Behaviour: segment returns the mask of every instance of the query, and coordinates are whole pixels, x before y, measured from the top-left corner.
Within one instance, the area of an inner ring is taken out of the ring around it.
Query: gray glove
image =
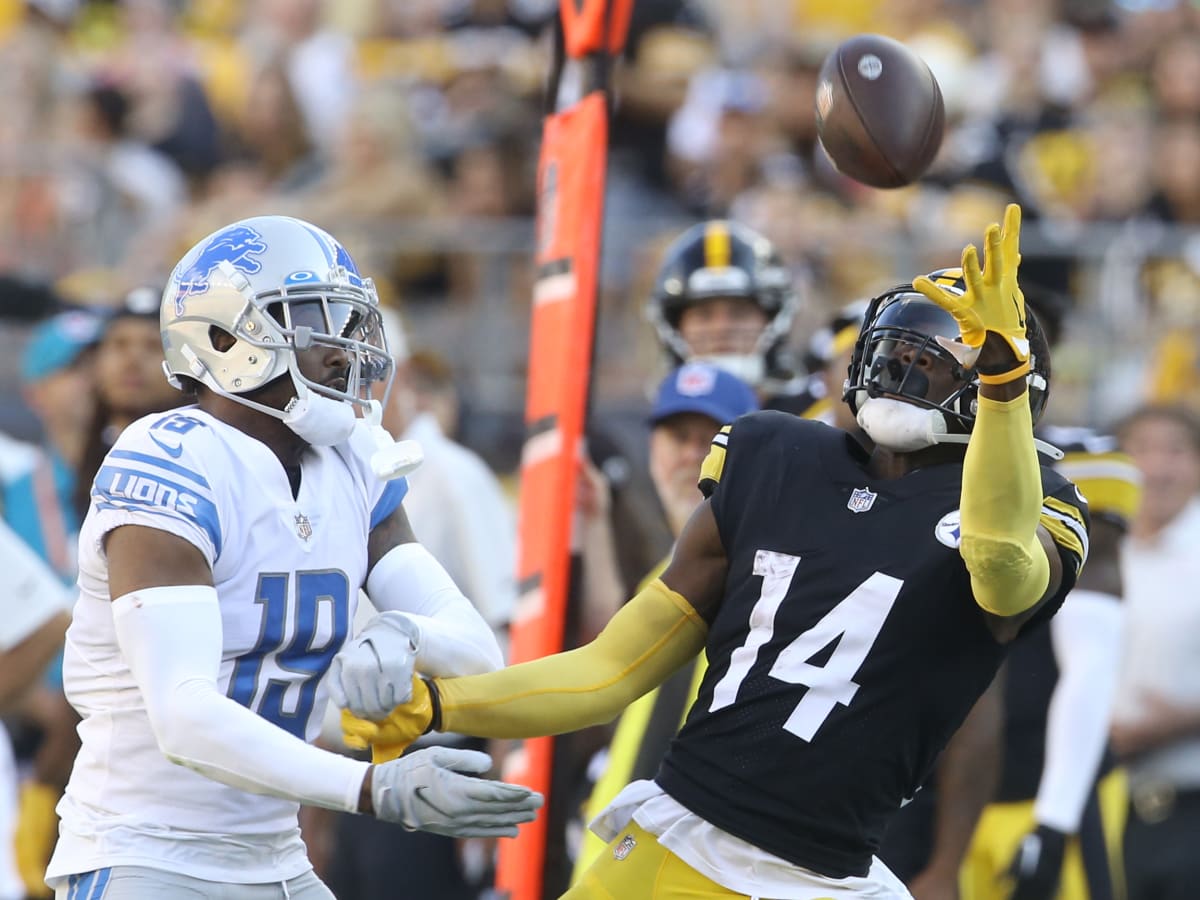
[[[395,760],[374,766],[371,787],[372,801],[377,819],[401,823],[408,830],[421,830],[454,837],[516,837],[518,824],[532,821],[543,802],[542,795],[525,787],[477,777],[462,773],[482,774],[492,767],[491,757],[486,753],[442,747],[435,747],[414,752]]]
[[[358,635],[348,641],[331,663],[328,682],[331,699],[337,707],[347,709],[361,719],[382,720],[397,706],[408,701],[411,696],[411,681],[420,640],[420,627],[401,612],[389,611],[374,616]]]

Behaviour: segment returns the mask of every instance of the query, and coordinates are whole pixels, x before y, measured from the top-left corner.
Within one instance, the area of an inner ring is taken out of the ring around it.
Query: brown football
[[[861,34],[845,40],[826,57],[819,74],[815,103],[817,129],[822,144],[839,171],[856,180],[878,188],[896,188],[913,182],[923,174],[939,151],[944,129],[944,104],[940,88],[925,61],[901,43],[881,35]]]

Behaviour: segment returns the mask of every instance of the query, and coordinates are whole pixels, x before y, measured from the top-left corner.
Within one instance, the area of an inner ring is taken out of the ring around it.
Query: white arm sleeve
[[[4,573],[4,591],[0,598],[0,653],[6,652],[20,644],[58,613],[69,610],[75,594],[66,588],[49,566],[6,524],[0,520],[0,572]]]
[[[373,567],[367,579],[366,589],[372,603],[379,611],[399,611],[417,625],[420,632],[415,667],[423,674],[440,677],[482,674],[504,667],[503,656],[494,632],[436,559],[419,543],[406,543],[392,548]]]
[[[264,794],[337,810],[356,812],[368,764],[315,748],[279,728],[219,692],[217,681],[222,644],[222,628],[216,590],[206,586],[169,586],[135,591],[113,600],[113,615],[119,646],[144,699],[150,723],[162,752],[171,760],[215,780],[256,794]]]
[[[1068,834],[1076,833],[1105,748],[1117,679],[1121,645],[1123,610],[1119,598],[1100,592],[1079,589],[1072,591],[1058,613],[1050,621],[1051,636],[1060,676],[1051,699],[1046,731],[1045,762],[1035,804],[1036,821]]]

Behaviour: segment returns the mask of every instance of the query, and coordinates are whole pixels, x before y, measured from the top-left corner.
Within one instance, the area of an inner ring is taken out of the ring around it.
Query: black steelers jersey
[[[1045,759],[1046,729],[1051,699],[1059,677],[1059,671],[1048,629],[1036,629],[1015,644],[1010,655],[1004,696],[1005,713],[1003,765],[997,796],[998,802],[1017,802],[1036,798]],[[1118,449],[1114,438],[1085,428],[1049,428],[1039,430],[1038,436],[1062,450],[1064,457],[1053,465],[1056,470],[1075,484],[1088,500],[1090,517],[1110,522],[1123,533],[1140,500],[1140,476],[1132,460]],[[1102,776],[1113,768],[1113,757],[1106,752],[1097,775]]]
[[[729,563],[723,601],[711,623],[706,649],[709,667],[697,699],[655,778],[664,790],[693,812],[725,831],[807,869],[835,878],[865,874],[890,817],[924,780],[940,750],[990,682],[1004,656],[971,592],[969,576],[958,552],[962,462],[929,466],[890,480],[869,477],[862,448],[841,430],[773,411],[747,415],[719,433],[701,472]],[[1066,479],[1043,467],[1043,518],[1059,545],[1064,565],[1063,589],[1029,623],[1046,619],[1056,610],[1086,556],[1086,505]]]

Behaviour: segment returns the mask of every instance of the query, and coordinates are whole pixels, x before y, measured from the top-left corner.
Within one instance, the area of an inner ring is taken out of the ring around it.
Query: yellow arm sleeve
[[[1050,565],[1037,534],[1043,494],[1040,467],[1032,436],[1032,422],[1028,393],[1009,401],[997,401],[980,396],[977,415],[964,462],[961,499],[961,553],[970,574],[974,597],[981,608],[999,616],[1013,616],[1028,610],[1041,599],[1049,583]]]
[[[486,737],[515,738],[564,733],[613,720],[628,704],[662,682],[703,648],[708,628],[686,599],[656,578],[619,611],[600,634],[587,646],[483,675],[435,680],[441,707],[440,730]]]

